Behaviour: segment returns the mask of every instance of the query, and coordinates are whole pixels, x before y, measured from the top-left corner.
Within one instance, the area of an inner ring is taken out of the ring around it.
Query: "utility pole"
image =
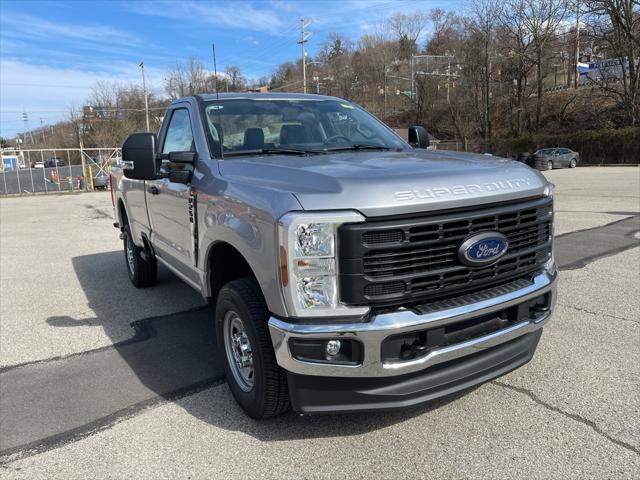
[[[144,63],[142,60],[139,65],[141,69],[142,74],[143,88],[145,105],[146,125],[146,131],[150,131],[149,117],[148,98],[148,94],[147,90],[145,73],[144,68]]]
[[[22,114],[22,119],[24,124],[23,143],[25,146],[26,144],[27,135],[28,127],[28,113],[25,111],[23,111]]]
[[[451,81],[450,83],[451,71],[451,59],[452,58],[448,57],[447,76],[447,105],[450,105],[450,87]]]
[[[44,145],[46,142],[45,137],[45,133],[44,122],[42,118],[40,118],[41,130],[42,140]]]
[[[410,67],[411,87],[411,99],[413,102],[414,98],[414,86],[415,82],[414,67],[414,59],[415,55],[412,54],[410,58]]]
[[[383,92],[384,104],[383,111],[385,118],[387,114],[387,80],[388,68],[385,64],[384,69],[384,75]]]
[[[301,25],[301,34],[300,39],[297,43],[301,45],[302,64],[303,74],[303,93],[307,93],[306,68],[306,60],[305,43],[307,43],[308,39],[312,34],[311,32],[305,32],[305,28],[311,24],[310,20],[306,21],[303,17],[300,21]]]
[[[576,28],[575,26],[576,34],[575,57],[576,62],[575,67],[574,89],[578,89],[580,71],[579,68],[579,44],[580,28],[579,24],[580,6],[580,1],[578,0],[576,2]]]

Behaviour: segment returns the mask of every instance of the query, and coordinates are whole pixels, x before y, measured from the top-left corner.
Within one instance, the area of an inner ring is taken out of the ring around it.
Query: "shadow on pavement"
[[[108,401],[109,412],[101,405],[93,406],[95,418],[106,418],[119,408],[124,409],[136,403],[145,404],[152,397],[160,396],[173,401],[180,397],[179,392],[203,392],[198,395],[180,399],[178,403],[192,415],[217,427],[244,432],[264,441],[275,441],[316,437],[355,435],[382,428],[442,406],[460,396],[414,408],[391,412],[301,417],[291,412],[275,419],[259,422],[248,418],[235,403],[227,387],[206,389],[213,384],[222,382],[223,374],[221,359],[216,351],[212,307],[204,305],[184,312],[148,318],[130,323],[136,333],[132,338],[109,347],[80,354],[86,366],[88,356],[102,355],[95,367],[105,379],[114,379],[119,385],[109,385],[109,380],[103,381],[106,394],[117,398]],[[58,316],[47,319],[49,325],[63,329],[84,326],[100,327],[114,339],[121,338],[123,323],[132,302],[150,304],[197,293],[165,269],[160,270],[158,286],[137,291],[130,283],[127,276],[122,251],[73,257],[73,267],[96,318],[79,320]],[[81,392],[68,391],[69,401],[76,403],[95,401],[95,392],[86,397]],[[123,373],[122,362],[115,360],[114,356],[125,361],[129,371]],[[118,355],[104,355],[105,350],[111,350]],[[92,375],[90,370],[79,375]],[[73,383],[83,384],[82,378]],[[139,393],[132,398],[131,391]]]

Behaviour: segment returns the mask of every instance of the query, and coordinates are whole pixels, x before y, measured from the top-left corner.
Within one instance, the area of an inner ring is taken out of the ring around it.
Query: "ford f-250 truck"
[[[402,407],[433,400],[493,379],[527,363],[532,357],[555,302],[556,270],[553,253],[553,187],[541,174],[520,163],[484,155],[427,150],[428,136],[424,127],[410,127],[408,143],[363,108],[342,99],[318,95],[245,93],[195,96],[174,101],[167,110],[159,133],[135,133],[124,141],[121,166],[113,169],[111,178],[116,227],[121,229],[128,275],[137,288],[155,284],[158,261],[199,292],[215,306],[215,333],[230,388],[240,406],[253,418],[271,417],[290,408],[302,413],[327,413]]]

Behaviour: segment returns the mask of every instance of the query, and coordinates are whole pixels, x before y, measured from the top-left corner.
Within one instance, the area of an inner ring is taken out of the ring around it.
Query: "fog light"
[[[326,351],[327,355],[332,356],[334,356],[338,354],[340,350],[341,346],[341,341],[339,340],[331,340],[327,342],[326,347]]]

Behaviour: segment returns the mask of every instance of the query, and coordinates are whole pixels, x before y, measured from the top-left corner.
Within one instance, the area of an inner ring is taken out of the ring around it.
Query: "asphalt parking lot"
[[[0,193],[9,194],[29,193],[65,192],[79,190],[79,177],[83,176],[83,169],[81,165],[63,165],[65,166],[41,168],[30,168],[22,169],[6,172],[0,172]],[[83,185],[80,189],[84,189]]]
[[[117,232],[112,226],[109,192],[0,199],[0,470],[3,478],[466,478],[639,478],[640,464],[640,171],[637,167],[585,168],[544,172],[556,185],[556,255],[561,271],[557,311],[545,330],[534,361],[516,371],[455,398],[408,410],[371,414],[307,417],[291,414],[259,423],[245,416],[233,400],[221,374],[211,326],[212,311],[194,291],[164,270],[156,287],[137,291],[128,281]]]

